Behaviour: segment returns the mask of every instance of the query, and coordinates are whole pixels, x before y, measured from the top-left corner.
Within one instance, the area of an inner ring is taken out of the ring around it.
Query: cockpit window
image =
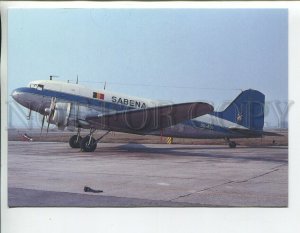
[[[33,88],[39,90],[43,90],[44,86],[45,85],[39,84],[30,84],[30,88]]]
[[[37,89],[38,90],[43,90],[44,86],[45,85],[38,84]]]

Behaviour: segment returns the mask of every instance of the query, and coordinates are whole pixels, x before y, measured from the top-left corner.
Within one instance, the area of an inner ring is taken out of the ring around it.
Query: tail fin
[[[236,98],[224,111],[220,112],[214,112],[211,114],[218,117],[232,122],[245,127],[251,130],[255,130],[260,131],[263,129],[264,123],[264,113],[265,95],[258,91],[249,89],[249,90],[244,91],[238,96]]]

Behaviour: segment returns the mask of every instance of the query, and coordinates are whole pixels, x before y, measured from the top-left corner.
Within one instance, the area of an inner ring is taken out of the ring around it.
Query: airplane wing
[[[236,128],[233,127],[228,129],[232,130],[231,131],[239,133],[246,135],[250,137],[261,136],[284,136],[282,135],[277,133],[264,131],[257,131],[248,129]]]
[[[118,131],[132,133],[143,133],[152,131],[172,126],[177,124],[183,121],[195,118],[199,116],[204,115],[213,111],[213,107],[207,103],[199,102],[194,102],[192,103],[184,103],[160,106],[142,109],[136,109],[125,111],[95,116],[89,116],[85,119],[91,126],[97,129],[104,129],[114,131]]]

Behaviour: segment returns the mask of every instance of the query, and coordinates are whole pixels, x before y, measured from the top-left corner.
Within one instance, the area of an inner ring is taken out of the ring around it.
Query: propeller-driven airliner
[[[224,111],[219,112],[214,110],[213,106],[207,103],[197,101],[193,102],[173,104],[166,104],[166,102],[130,96],[105,90],[100,90],[92,89],[80,84],[59,81],[50,79],[52,80],[39,80],[30,82],[27,87],[16,88],[12,93],[12,97],[16,102],[29,109],[29,116],[33,110],[43,115],[41,133],[46,121],[48,133],[50,123],[56,125],[60,131],[67,128],[78,132],[69,139],[69,145],[73,148],[80,148],[84,152],[91,152],[95,151],[98,142],[107,134],[112,131],[144,135],[161,135],[169,137],[192,138],[210,138],[212,139],[223,138],[228,142],[229,147],[233,148],[236,147],[236,143],[230,139],[237,138],[244,138],[261,137],[264,135],[274,135],[274,133],[263,132],[264,120],[264,113],[265,95],[258,91],[249,89],[241,92],[229,105]],[[95,139],[93,136],[96,130],[105,130],[105,133],[100,137]],[[84,137],[80,136],[81,129],[89,129],[90,133]]]

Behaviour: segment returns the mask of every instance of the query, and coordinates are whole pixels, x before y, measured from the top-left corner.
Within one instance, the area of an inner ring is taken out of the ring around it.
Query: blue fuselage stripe
[[[44,89],[46,90],[36,90],[38,89],[23,87],[25,88],[18,88],[17,91],[18,91],[31,94],[38,95],[50,98],[55,97],[64,101],[66,101],[75,102],[80,104],[98,108],[105,108],[113,110],[120,111],[131,109],[135,109],[132,107],[115,103],[105,101],[97,99],[87,97],[73,94],[50,90]]]

